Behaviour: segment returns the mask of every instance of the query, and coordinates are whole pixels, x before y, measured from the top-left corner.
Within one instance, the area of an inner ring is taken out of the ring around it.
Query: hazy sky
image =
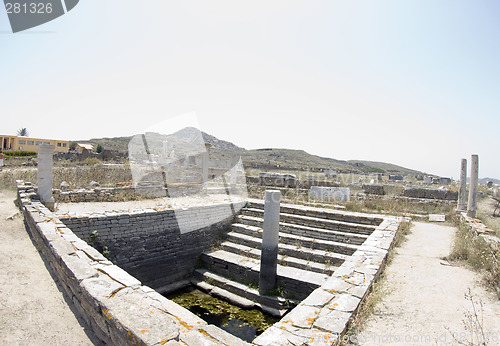
[[[360,159],[389,162],[445,176],[459,177],[460,159],[480,154],[480,176],[500,177],[500,1],[421,0],[351,1],[248,1],[82,0],[73,10],[50,23],[12,35],[5,10],[0,8],[0,134],[15,134],[18,128],[27,127],[32,136],[74,139],[133,135],[171,117],[194,112],[203,131],[246,148],[278,147],[305,150],[310,153],[340,159]]]

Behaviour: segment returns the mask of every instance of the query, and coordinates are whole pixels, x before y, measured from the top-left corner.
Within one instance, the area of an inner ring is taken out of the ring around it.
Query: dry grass
[[[458,229],[449,259],[465,263],[483,275],[484,282],[487,287],[495,291],[500,300],[500,268],[499,251],[498,247],[491,246],[481,237],[473,234],[466,224],[460,223],[457,216],[455,222]]]
[[[477,216],[486,226],[496,231],[496,236],[500,238],[500,216],[493,217],[492,215],[494,210],[495,210],[495,206],[497,202],[491,198],[486,197],[482,199],[479,199],[478,203],[478,207]],[[496,215],[500,215],[500,210],[497,210]]]
[[[53,167],[53,187],[58,188],[63,180],[68,182],[72,188],[80,188],[87,187],[91,181],[95,181],[104,187],[108,186],[110,187],[114,186],[119,182],[125,182],[132,181],[130,169],[126,166],[107,166],[100,164],[86,165],[68,167]],[[36,184],[37,178],[37,169],[33,167],[31,168],[14,168],[6,169],[0,172],[0,189],[4,189],[15,190],[15,181],[18,180],[30,181]]]

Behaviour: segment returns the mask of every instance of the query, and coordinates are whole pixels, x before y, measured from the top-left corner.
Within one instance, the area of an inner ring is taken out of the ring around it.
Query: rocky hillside
[[[326,169],[331,169],[339,172],[370,173],[381,173],[411,175],[425,174],[422,172],[388,163],[357,160],[344,161],[312,155],[302,150],[280,149],[275,148],[247,150],[227,141],[222,140],[201,131],[202,140],[198,129],[192,127],[188,127],[169,135],[159,134],[147,134],[156,141],[165,140],[174,147],[176,152],[183,152],[182,146],[184,142],[194,143],[203,142],[209,145],[210,156],[217,159],[241,156],[245,167],[266,170],[287,170],[320,171]],[[128,143],[132,137],[118,137],[116,138],[95,138],[88,141],[96,145],[100,144],[107,150],[127,151]]]

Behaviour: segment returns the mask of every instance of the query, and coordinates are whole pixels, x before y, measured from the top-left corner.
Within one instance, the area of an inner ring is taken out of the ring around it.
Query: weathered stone
[[[467,205],[467,199],[466,201],[467,195],[467,159],[462,159],[462,162],[460,168],[460,187],[458,193],[458,203],[457,210],[460,211],[465,211],[465,209]]]
[[[75,254],[73,255],[64,255],[62,259],[63,259],[64,265],[67,271],[67,276],[71,279],[77,280],[78,283],[86,279],[98,277],[98,273],[96,269],[95,269],[87,263],[83,261]]]
[[[70,184],[68,182],[64,181],[62,182],[61,182],[60,186],[60,190],[64,192],[70,190]]]
[[[385,192],[384,185],[370,184],[364,184],[362,187],[365,193],[369,194],[378,195],[385,195]]]
[[[273,326],[269,328],[257,338],[253,340],[253,344],[264,346],[270,346],[295,345],[303,345],[310,341],[310,338],[306,336],[299,336]]]
[[[333,310],[326,315],[318,318],[314,323],[314,327],[318,328],[324,331],[326,331],[340,335],[345,331],[348,322],[351,317],[351,313],[335,310]]]
[[[445,215],[443,214],[429,214],[429,221],[432,222],[445,222],[446,220]]]
[[[240,346],[251,345],[223,330],[212,325],[205,325],[197,329],[202,333],[206,332],[205,333],[219,342],[219,345],[223,345]]]
[[[124,288],[125,286],[113,280],[106,275],[99,275],[99,277],[86,279],[81,282],[82,291],[85,295],[87,301],[95,308],[100,312],[100,307],[106,308],[104,302],[108,299],[112,297],[115,293]]]
[[[472,155],[471,162],[471,170],[469,194],[468,200],[467,211],[467,216],[472,218],[476,218],[477,205],[478,183],[478,172],[479,166],[478,155]]]
[[[403,194],[405,197],[416,198],[432,199],[447,200],[452,200],[454,201],[458,199],[458,191],[452,191],[444,189],[440,189],[418,188],[405,188]]]
[[[53,158],[53,154],[55,146],[47,144],[40,144],[38,151],[38,177],[37,179],[38,193],[41,202],[45,204],[48,208],[53,210],[54,206],[54,199],[52,195],[52,176]]]
[[[265,205],[263,229],[260,267],[259,278],[259,291],[262,295],[266,295],[267,292],[275,288],[276,284],[278,257],[279,224],[280,218],[280,201],[281,195],[280,191],[272,190],[267,190],[265,194]]]
[[[353,287],[353,285],[345,281],[345,278],[338,277],[334,276],[333,276],[328,279],[326,283],[322,285],[322,289],[334,294],[345,292],[352,287]],[[349,276],[354,270],[352,269],[350,270],[349,271]],[[348,277],[347,273],[342,275],[344,275]],[[337,276],[337,271],[335,273]]]
[[[350,294],[345,293],[339,295],[332,300],[327,306],[330,310],[334,310],[346,312],[351,312],[355,311],[361,301],[360,298],[353,296]]]
[[[153,308],[145,309],[138,306],[138,302],[143,302],[147,307],[148,303],[144,295],[130,288],[124,288],[116,293],[107,301],[105,314],[110,321],[115,325],[127,331],[131,341],[139,342],[141,344],[150,344],[152,345],[165,343],[170,340],[177,339],[179,335],[179,325],[177,320],[161,311]]]
[[[97,270],[104,273],[114,280],[125,286],[130,287],[137,287],[141,286],[141,282],[132,276],[122,269],[115,265],[96,264],[94,267]]]
[[[299,305],[286,315],[276,326],[282,329],[287,329],[287,327],[292,326],[300,328],[311,328],[314,322],[318,316],[320,308],[316,307],[303,305]]]
[[[325,285],[328,285],[328,280],[322,287],[315,290],[300,304],[307,306],[323,307],[324,306],[335,297],[335,294],[328,290],[329,289],[325,290]]]

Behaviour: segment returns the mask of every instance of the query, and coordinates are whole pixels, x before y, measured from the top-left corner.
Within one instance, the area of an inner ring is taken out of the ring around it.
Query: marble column
[[[478,184],[478,168],[479,164],[478,155],[472,155],[471,162],[471,173],[470,178],[469,193],[467,211],[467,216],[474,218],[476,217],[477,206]]]
[[[462,158],[461,163],[460,184],[459,190],[458,201],[457,211],[461,212],[466,210],[466,206],[467,202],[466,203],[467,192],[466,194],[467,184],[466,180],[467,178],[467,160]]]
[[[281,194],[279,190],[266,190],[265,195],[264,218],[261,257],[261,261],[259,279],[259,292],[261,295],[265,295],[275,288],[277,280],[278,248],[280,211],[280,202]]]
[[[40,200],[45,206],[51,210],[55,209],[54,208],[54,199],[52,195],[52,184],[53,155],[55,147],[54,145],[44,144],[40,144],[38,151],[38,175],[37,179],[38,193]]]

